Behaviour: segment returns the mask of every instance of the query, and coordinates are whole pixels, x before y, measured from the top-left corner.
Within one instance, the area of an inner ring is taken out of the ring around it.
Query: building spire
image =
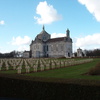
[[[68,29],[67,28],[66,33],[67,37],[70,37],[70,30]]]
[[[45,30],[44,23],[43,25],[43,30]]]

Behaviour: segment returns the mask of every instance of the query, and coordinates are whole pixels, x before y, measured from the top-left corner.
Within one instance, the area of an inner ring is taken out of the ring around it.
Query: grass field
[[[99,61],[100,63],[100,59],[98,58],[99,59],[95,59],[91,62],[79,65],[71,66],[58,69],[49,70],[47,71],[39,72],[24,74],[20,74],[22,75],[34,77],[38,77],[42,78],[40,77],[45,78],[54,78],[69,79],[83,79],[96,80],[100,80],[100,74],[99,76],[95,76],[85,75],[85,73],[87,73],[90,69],[91,68],[95,66]],[[15,70],[9,70],[7,71],[0,71],[0,73],[11,74],[16,74],[17,71]],[[23,72],[25,71],[24,69]]]
[[[100,60],[98,59],[94,59],[94,61],[89,63],[78,65],[68,67],[64,68],[57,69],[40,72],[34,73],[25,74],[25,75],[34,77],[38,77],[53,78],[63,78],[66,79],[64,78],[69,79],[85,79],[96,80],[100,80],[100,76],[92,76],[86,75],[84,74],[90,70],[90,68],[91,68],[95,66]]]

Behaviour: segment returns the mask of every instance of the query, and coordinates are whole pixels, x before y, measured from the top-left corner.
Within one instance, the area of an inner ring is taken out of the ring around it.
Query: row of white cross
[[[69,59],[71,60],[67,59],[63,60],[55,59],[0,59],[0,70],[4,70],[3,69],[7,70],[11,70],[10,68],[11,66],[13,70],[17,70],[17,73],[20,74],[21,74],[23,69],[27,70],[24,72],[29,73],[30,73],[31,69],[32,69],[33,72],[42,71],[52,69],[64,67],[66,67],[79,64],[86,63],[94,60],[92,59],[85,59],[79,60]]]

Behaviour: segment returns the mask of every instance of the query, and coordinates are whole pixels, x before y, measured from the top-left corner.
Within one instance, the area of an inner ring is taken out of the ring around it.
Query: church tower
[[[66,36],[70,38],[70,32],[68,28],[66,31]]]

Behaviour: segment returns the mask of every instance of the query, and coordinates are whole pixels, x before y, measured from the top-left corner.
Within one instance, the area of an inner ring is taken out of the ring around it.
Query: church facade
[[[51,38],[51,35],[45,31],[44,25],[43,28],[41,32],[37,35],[34,41],[32,40],[31,44],[30,45],[30,57],[34,58],[45,57],[72,57],[72,39],[70,37],[70,32],[67,28],[66,35],[65,37],[53,38]]]

